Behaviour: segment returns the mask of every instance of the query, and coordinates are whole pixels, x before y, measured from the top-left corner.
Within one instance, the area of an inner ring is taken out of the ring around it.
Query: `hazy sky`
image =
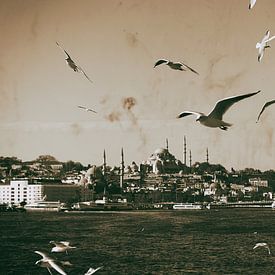
[[[259,124],[255,123],[258,113],[266,101],[275,99],[275,45],[267,50],[261,64],[257,60],[256,42],[260,41],[268,28],[275,36],[275,0],[258,0],[252,11],[248,10],[248,0],[104,0],[80,0],[76,1],[62,0],[0,0],[1,55],[0,60],[0,133],[1,137],[0,156],[16,156],[24,160],[31,160],[42,154],[50,154],[63,161],[72,159],[84,163],[101,164],[104,147],[106,149],[108,165],[120,164],[120,147],[124,147],[126,164],[146,160],[155,149],[165,146],[165,138],[169,138],[169,147],[172,154],[182,160],[183,135],[187,138],[187,148],[192,150],[193,161],[205,161],[205,151],[208,146],[210,163],[220,163],[227,168],[233,167],[237,169],[252,167],[264,170],[275,168],[274,127],[275,106],[270,106],[262,116]],[[225,121],[233,123],[233,127],[226,131],[201,126],[192,116],[181,119],[174,118],[183,110],[192,110],[208,113],[219,98],[253,92],[260,89],[262,93],[234,105],[224,116]],[[185,62],[199,72],[199,76],[190,72],[175,71],[164,65],[152,68],[158,57]],[[64,53],[55,45],[56,40],[66,49],[74,61],[82,67],[93,81],[93,85],[81,74],[76,73],[66,65]],[[98,110],[98,114],[88,113],[76,107],[82,105]],[[124,98],[132,98],[131,105],[123,105]]]

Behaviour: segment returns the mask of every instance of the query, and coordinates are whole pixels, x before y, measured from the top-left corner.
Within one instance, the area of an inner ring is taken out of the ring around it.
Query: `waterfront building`
[[[75,200],[79,199],[80,194],[79,193],[79,187],[75,185],[53,184],[29,184],[28,180],[24,179],[18,180],[11,180],[9,184],[0,185],[0,203],[19,205],[22,202],[26,202],[27,204],[32,203],[36,201],[39,201],[46,197],[48,201],[55,201],[66,202],[71,200]]]

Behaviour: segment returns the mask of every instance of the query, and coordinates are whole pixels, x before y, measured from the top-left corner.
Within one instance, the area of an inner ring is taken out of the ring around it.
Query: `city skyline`
[[[265,102],[273,99],[274,50],[272,46],[266,52],[260,64],[257,60],[256,43],[261,40],[266,30],[270,30],[271,36],[275,34],[275,23],[273,19],[275,4],[272,0],[259,1],[252,10],[248,10],[248,1],[235,0],[223,2],[219,0],[201,1],[174,0],[170,2],[153,0],[145,1],[132,0],[124,1],[49,1],[4,1],[0,3],[0,28],[2,36],[1,73],[0,129],[2,140],[0,147],[0,156],[15,156],[24,160],[32,160],[41,155],[49,154],[61,161],[75,160],[85,164],[102,164],[102,153],[106,149],[107,163],[117,165],[120,161],[120,149],[124,147],[125,163],[145,161],[157,148],[165,147],[165,138],[169,139],[169,150],[179,160],[183,160],[183,136],[187,137],[187,153],[191,149],[193,162],[205,162],[208,147],[210,163],[220,163],[227,168],[241,169],[250,167],[262,170],[274,169],[274,155],[272,145],[274,141],[273,118],[275,111],[272,106],[263,114],[260,121],[256,124],[258,114]],[[204,127],[194,122],[194,118],[175,119],[177,115],[186,109],[199,110],[207,113],[217,101],[225,97],[254,92],[261,90],[260,94],[237,104],[225,116],[225,120],[233,123],[233,127],[226,131]],[[159,58],[183,61],[197,71],[199,75],[186,71],[175,71],[164,65],[153,68]],[[78,65],[82,67],[94,83],[89,82],[84,76],[73,71],[66,63],[63,54],[55,43],[60,43]],[[96,110],[98,114],[80,111],[78,105]]]

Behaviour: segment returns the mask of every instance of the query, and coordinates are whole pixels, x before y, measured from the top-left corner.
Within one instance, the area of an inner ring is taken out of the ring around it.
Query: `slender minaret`
[[[166,146],[167,152],[169,147],[168,141],[168,138],[166,138]]]
[[[121,160],[120,175],[120,186],[121,190],[123,188],[124,178],[124,167],[125,169],[124,162],[124,156],[123,147],[121,150]]]
[[[190,168],[192,165],[192,154],[190,149],[189,151],[189,162]]]
[[[206,162],[209,163],[209,156],[208,147],[206,150]]]
[[[103,164],[102,173],[104,177],[106,174],[106,155],[105,150],[104,148],[103,157]]]
[[[184,157],[183,162],[184,160],[184,165],[187,165],[187,158],[186,143],[186,136],[184,136]]]

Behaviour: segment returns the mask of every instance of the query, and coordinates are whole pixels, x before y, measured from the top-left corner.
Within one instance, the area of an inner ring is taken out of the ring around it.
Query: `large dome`
[[[159,148],[155,150],[154,154],[159,155],[163,155],[168,153],[168,150],[164,148]]]
[[[161,172],[177,172],[180,170],[181,166],[181,162],[175,158],[175,156],[170,153],[168,149],[163,148],[159,148],[154,151],[154,153],[147,159],[146,163],[152,167],[153,167],[153,171],[158,173]]]

